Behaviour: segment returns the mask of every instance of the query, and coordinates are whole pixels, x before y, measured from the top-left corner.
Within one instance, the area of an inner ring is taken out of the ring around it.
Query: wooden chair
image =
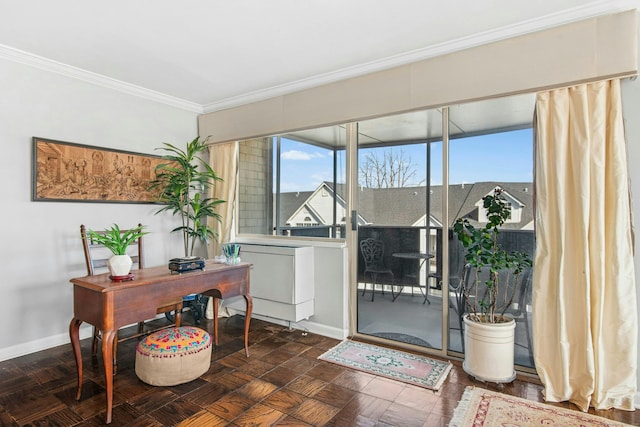
[[[97,269],[106,269],[108,260],[112,253],[102,246],[93,241],[87,234],[85,225],[80,225],[80,231],[84,252],[87,271],[87,275],[91,276],[95,274]],[[169,311],[175,311],[175,321],[173,325],[163,326],[180,326],[181,322],[181,314],[183,306],[182,298],[178,298],[170,301],[157,309],[157,314],[161,314]],[[113,347],[113,371],[115,376],[117,369],[117,360],[116,355],[118,343],[129,339],[136,338],[154,332],[154,330],[144,332],[144,322],[139,322],[137,334],[125,338],[121,338],[116,334]],[[130,256],[135,266],[136,263],[138,269],[143,268],[143,241],[142,237],[130,244]],[[97,345],[101,337],[98,329],[94,326],[93,331],[92,356],[96,358],[97,352]],[[122,233],[127,230],[121,230]],[[103,231],[96,231],[100,233]]]

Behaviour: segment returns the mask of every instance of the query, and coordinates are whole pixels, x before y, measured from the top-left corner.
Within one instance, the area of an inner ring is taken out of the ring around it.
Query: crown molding
[[[222,100],[203,105],[204,113],[222,110],[287,94],[339,81],[389,69],[470,48],[503,40],[568,24],[595,17],[637,9],[639,5],[637,0],[602,0],[538,18],[464,37],[454,40],[434,45],[351,67],[349,67],[304,79]]]
[[[199,113],[203,113],[203,109],[202,105],[138,86],[65,64],[7,46],[0,45],[0,58],[30,66],[76,79],[141,98],[164,104],[184,110]]]
[[[478,46],[599,16],[626,11],[638,8],[638,0],[600,0],[538,18],[468,36],[374,61],[287,83],[202,105],[108,77],[6,46],[0,44],[0,58],[20,63],[63,75],[138,97],[199,114],[217,111],[267,99],[367,74],[384,70]]]

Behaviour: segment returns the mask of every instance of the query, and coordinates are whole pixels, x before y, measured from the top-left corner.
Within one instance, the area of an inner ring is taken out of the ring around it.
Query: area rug
[[[465,427],[469,426],[500,427],[506,426],[515,427],[541,426],[560,427],[630,427],[627,424],[580,412],[549,405],[469,386],[465,390],[451,421],[448,427]]]
[[[446,378],[452,366],[450,362],[436,360],[422,356],[350,340],[345,340],[317,358],[319,359],[373,374],[434,390],[438,390]]]

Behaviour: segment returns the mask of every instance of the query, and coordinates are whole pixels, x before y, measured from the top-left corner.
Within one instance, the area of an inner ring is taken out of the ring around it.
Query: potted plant
[[[149,233],[143,231],[144,226],[140,225],[134,228],[125,230],[121,230],[117,224],[113,224],[113,226],[104,230],[99,232],[92,230],[87,230],[87,237],[94,243],[100,244],[112,252],[113,256],[107,261],[107,266],[110,272],[112,278],[122,278],[129,275],[133,263],[131,258],[127,253],[127,247],[144,235]]]
[[[499,243],[500,227],[507,221],[511,214],[511,210],[500,188],[496,187],[492,193],[483,197],[483,205],[486,215],[487,223],[483,227],[475,228],[467,218],[458,218],[454,224],[453,230],[465,250],[464,258],[467,265],[461,285],[462,296],[465,302],[464,328],[465,356],[463,368],[466,372],[480,380],[502,383],[511,381],[515,378],[514,361],[514,343],[515,321],[505,313],[514,300],[520,284],[519,275],[532,266],[530,255],[516,251],[507,252]]]
[[[184,246],[184,257],[192,257],[196,241],[208,242],[209,238],[216,238],[217,232],[207,224],[207,218],[212,217],[221,222],[221,216],[216,211],[216,206],[225,201],[204,196],[205,190],[221,179],[206,161],[200,156],[207,148],[206,141],[197,137],[187,144],[185,151],[171,144],[164,143],[163,147],[157,148],[168,152],[162,158],[168,161],[155,167],[156,177],[150,185],[150,190],[159,190],[159,202],[166,204],[155,213],[166,211],[179,216],[182,224],[171,231],[182,233]]]

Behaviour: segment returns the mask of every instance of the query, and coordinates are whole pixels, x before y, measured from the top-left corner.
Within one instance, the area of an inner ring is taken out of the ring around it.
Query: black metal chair
[[[384,295],[384,285],[389,285],[393,286],[395,280],[393,271],[384,265],[384,245],[383,241],[371,238],[367,238],[360,242],[360,249],[364,260],[365,266],[363,275],[364,277],[364,287],[362,295],[364,296],[367,288],[367,274],[369,274],[371,280],[372,290],[371,300],[374,301],[375,288],[376,284],[382,285],[382,292]],[[387,276],[391,278],[390,282],[379,282],[379,278]]]

